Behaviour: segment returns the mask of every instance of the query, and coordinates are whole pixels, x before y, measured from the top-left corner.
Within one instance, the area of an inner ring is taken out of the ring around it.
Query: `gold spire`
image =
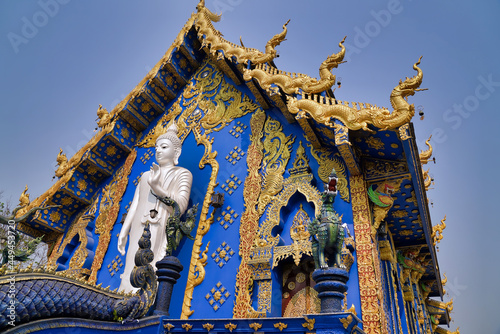
[[[425,142],[428,147],[428,149],[424,151],[422,150],[419,156],[420,156],[420,160],[422,165],[427,164],[429,161],[432,155],[433,151],[433,149],[430,143],[430,140],[432,136],[431,134],[430,136]]]

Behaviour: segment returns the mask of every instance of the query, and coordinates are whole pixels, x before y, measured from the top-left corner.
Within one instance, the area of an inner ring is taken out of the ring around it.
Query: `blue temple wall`
[[[238,254],[240,238],[239,232],[241,215],[245,210],[243,194],[244,184],[247,174],[246,152],[251,142],[250,136],[251,132],[250,122],[253,112],[231,120],[227,124],[223,123],[207,135],[213,140],[212,152],[216,150],[219,169],[216,181],[218,185],[213,191],[224,194],[224,205],[220,208],[210,208],[209,215],[214,211],[214,221],[203,240],[202,251],[210,241],[207,254],[208,258],[205,268],[206,276],[202,283],[194,288],[191,309],[195,311],[190,319],[232,318],[235,299],[236,276],[241,260]],[[154,161],[154,147],[134,147],[138,154],[128,178],[128,184],[121,200],[119,214],[111,232],[111,238],[100,270],[97,275],[97,283],[112,290],[119,287],[121,274],[125,264],[125,256],[121,256],[117,250],[117,238],[122,226],[121,222],[130,205],[134,195],[136,186],[142,173],[148,170]],[[178,165],[190,170],[194,176],[189,207],[199,202],[198,221],[212,171],[209,164],[200,170],[199,164],[205,151],[204,145],[198,145],[195,136],[192,131],[184,138],[183,149]],[[294,140],[291,146],[290,156],[283,175],[285,179],[290,177],[289,170],[293,165],[300,142],[304,148],[313,178],[311,183],[320,193],[324,190],[323,183],[318,174],[319,164],[311,154],[307,139],[298,123],[289,124],[282,112],[275,107],[265,111],[267,117],[278,121],[285,136],[293,136]],[[306,200],[303,194],[297,191],[280,211],[280,224],[273,229],[273,235],[280,234],[280,245],[290,245],[293,241],[290,235],[291,223],[301,204],[310,219],[314,219],[314,205]],[[184,266],[181,276],[174,288],[170,310],[171,318],[180,318],[187,281],[193,246],[193,241],[184,239],[175,254]],[[266,316],[281,317],[282,279],[281,268],[272,269],[271,307]],[[361,310],[356,259],[350,271],[346,307],[354,305],[360,316]],[[90,269],[92,259],[100,238],[92,229],[99,214],[100,202],[103,198],[98,199],[96,216],[88,225],[89,234],[87,247],[89,252],[84,268]],[[354,237],[352,209],[351,203],[337,196],[334,207],[348,227]],[[68,247],[58,261],[60,269],[67,269],[78,243],[76,238]],[[237,88],[243,96],[247,96],[258,105],[249,89],[244,85],[236,86],[228,76],[224,75],[224,81]],[[161,122],[164,115],[159,114],[140,135],[138,142],[143,139]],[[258,285],[255,280],[253,288],[253,306],[257,311],[259,307],[258,296]],[[95,193],[99,194],[114,179],[112,174]],[[215,300],[213,294],[218,291],[222,293],[223,298]],[[170,110],[176,99],[165,106],[166,114]],[[259,223],[263,223],[267,217],[267,211],[261,217]],[[219,256],[222,249],[226,251],[227,256],[223,258]],[[207,64],[214,71],[218,71],[214,65]],[[338,153],[335,148],[330,147],[332,154]],[[197,83],[192,75],[190,83]],[[203,70],[203,66],[198,71],[198,76]],[[230,220],[223,219],[230,214]],[[196,226],[191,235],[196,234]],[[347,181],[349,176],[346,167]]]

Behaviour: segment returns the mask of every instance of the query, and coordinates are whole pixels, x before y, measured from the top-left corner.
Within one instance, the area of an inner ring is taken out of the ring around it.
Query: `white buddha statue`
[[[135,254],[138,249],[138,241],[141,236],[146,222],[149,221],[151,233],[151,249],[154,253],[154,259],[151,264],[154,265],[165,256],[167,244],[166,223],[173,210],[155,197],[151,192],[160,197],[167,197],[177,201],[182,215],[186,210],[189,200],[192,181],[192,175],[190,171],[184,168],[176,166],[181,152],[182,144],[177,135],[177,127],[175,123],[168,128],[166,133],[158,137],[155,148],[156,152],[155,157],[158,164],[154,163],[149,171],[143,174],[136,189],[132,203],[121,230],[118,241],[118,250],[121,255],[125,255],[125,246],[129,236],[129,244],[126,257],[124,272],[121,276],[122,281],[119,290],[126,292],[134,292],[138,290],[130,284],[130,275],[135,265],[134,260]]]

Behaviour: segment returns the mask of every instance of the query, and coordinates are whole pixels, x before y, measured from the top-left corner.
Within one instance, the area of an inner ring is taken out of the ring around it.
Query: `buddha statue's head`
[[[155,156],[157,161],[160,166],[167,164],[177,165],[179,156],[180,158],[182,148],[182,144],[181,140],[177,136],[178,129],[174,122],[171,126],[169,126],[165,134],[160,135],[157,139],[155,148],[156,152]]]

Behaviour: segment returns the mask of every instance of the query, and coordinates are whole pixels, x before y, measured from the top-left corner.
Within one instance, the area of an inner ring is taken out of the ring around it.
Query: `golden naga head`
[[[423,78],[423,73],[421,69],[417,66],[421,63],[422,56],[420,56],[419,60],[413,65],[413,69],[417,71],[417,75],[411,78],[406,77],[405,81],[400,80],[398,87],[401,90],[411,90],[418,91],[427,90],[425,89],[418,89],[418,88],[422,82]]]
[[[206,14],[211,21],[215,22],[219,22],[221,18],[222,14],[216,14],[212,12],[207,8],[205,6],[205,0],[200,0],[196,7],[198,13],[202,13]]]
[[[286,40],[285,39],[287,34],[287,29],[286,27],[290,21],[290,19],[282,26],[283,30],[282,32],[275,35],[267,42],[266,47],[266,52],[268,48],[272,49],[272,50],[276,56],[276,51],[273,49],[277,46],[282,42]]]
[[[346,50],[344,45],[342,44],[344,43],[347,36],[346,35],[340,43],[339,41],[339,47],[342,49],[337,53],[335,53],[328,57],[322,64],[320,68],[320,71],[322,67],[326,68],[329,70],[334,69],[332,68],[337,68],[339,64],[344,63],[347,61],[343,61],[345,54]]]

